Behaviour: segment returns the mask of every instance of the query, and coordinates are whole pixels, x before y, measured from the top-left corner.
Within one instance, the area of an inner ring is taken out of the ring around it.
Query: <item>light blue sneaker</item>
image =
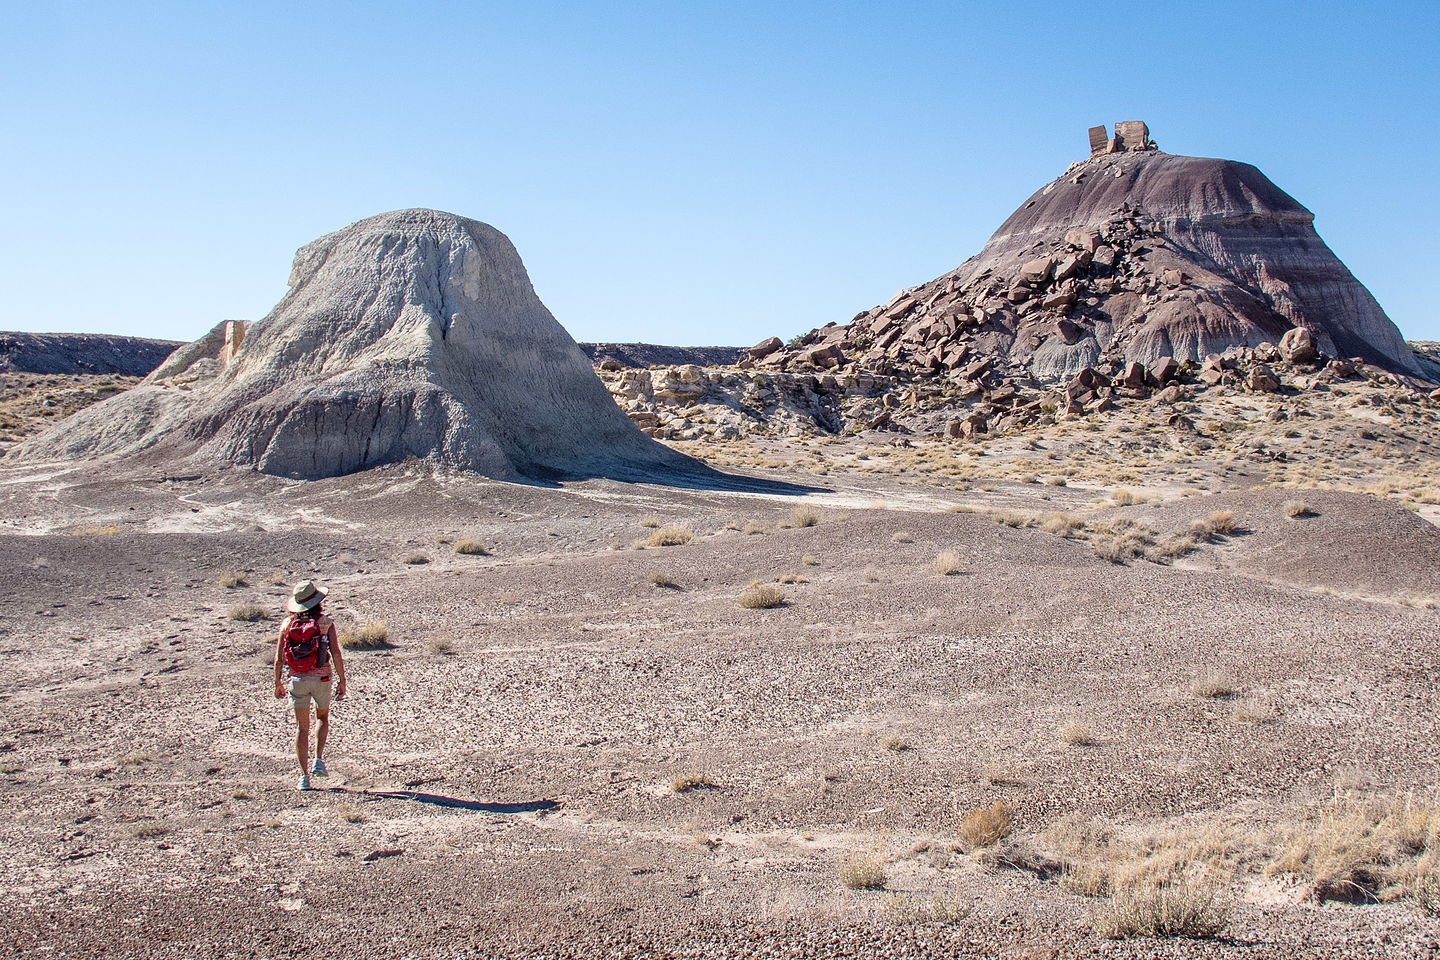
[[[317,757],[312,761],[311,773],[316,776],[323,777],[328,776],[328,771],[322,759]]]
[[[308,775],[302,775],[299,779],[297,783],[296,789],[300,791],[309,791],[311,788],[310,779]]]

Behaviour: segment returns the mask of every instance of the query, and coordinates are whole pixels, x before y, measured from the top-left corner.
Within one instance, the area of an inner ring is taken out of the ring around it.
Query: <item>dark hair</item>
[[[306,610],[294,615],[297,618],[314,618],[322,615],[323,600]]]

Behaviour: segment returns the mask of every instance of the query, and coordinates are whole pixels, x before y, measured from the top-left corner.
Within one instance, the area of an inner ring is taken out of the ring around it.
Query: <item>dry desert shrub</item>
[[[786,573],[773,578],[775,583],[786,584],[800,584],[809,583],[808,578],[794,573]]]
[[[169,827],[163,820],[151,819],[140,821],[133,826],[132,833],[137,839],[154,839],[166,835],[171,831]]]
[[[884,866],[878,857],[869,856],[851,860],[842,865],[838,871],[839,878],[844,886],[853,890],[876,890],[883,889],[888,879]]]
[[[909,740],[903,737],[896,735],[892,735],[885,738],[882,745],[885,750],[895,752],[902,752],[911,749],[911,744]]]
[[[236,571],[224,571],[218,579],[219,585],[226,589],[233,589],[248,585],[248,582],[244,574]]]
[[[1295,519],[1309,517],[1319,515],[1310,506],[1303,501],[1297,500],[1288,500],[1283,503],[1282,508],[1284,515],[1288,518]]]
[[[337,631],[337,638],[343,650],[365,651],[390,648],[388,628],[384,620],[374,619],[352,628]]]
[[[760,535],[765,535],[767,532],[765,527],[757,521],[753,520],[748,520],[742,528],[742,534],[747,536]]]
[[[1013,820],[1013,810],[1005,801],[997,801],[989,806],[972,809],[962,817],[958,831],[958,836],[963,849],[967,852],[990,846],[1007,837],[1011,831]]]
[[[960,573],[962,569],[959,556],[956,552],[947,550],[939,553],[936,558],[933,565],[936,573],[942,576],[950,576]]]
[[[1213,512],[1205,521],[1205,526],[1211,535],[1228,536],[1240,530],[1233,511],[1224,510]]]
[[[1236,723],[1253,724],[1259,724],[1271,719],[1273,715],[1271,709],[1256,703],[1249,702],[1238,704],[1232,712],[1232,718]]]
[[[691,542],[694,536],[688,528],[667,526],[657,529],[642,543],[647,547],[668,547],[685,545]]]
[[[489,552],[483,544],[477,541],[468,539],[456,542],[453,549],[455,553],[459,555],[476,556],[488,556]]]
[[[741,607],[748,609],[767,609],[777,607],[783,604],[785,599],[783,591],[777,585],[758,582],[753,582],[738,595],[738,602]]]
[[[1097,536],[1091,543],[1092,553],[1099,558],[1115,564],[1120,564],[1127,560],[1142,558],[1157,547],[1153,534],[1148,528],[1137,525],[1120,533]]]
[[[1088,724],[1076,722],[1068,724],[1060,730],[1059,735],[1062,741],[1073,746],[1094,746],[1097,742],[1097,738],[1093,729]]]
[[[927,898],[916,894],[896,894],[886,902],[886,911],[893,920],[900,923],[957,923],[966,919],[973,913],[975,903],[962,897],[958,888],[945,894],[936,893]]]
[[[819,558],[812,555],[804,555],[801,559],[802,564],[808,566],[818,566],[822,563]]]
[[[1436,904],[1435,892],[1440,883],[1440,809],[1432,798],[1420,801],[1411,796],[1401,800],[1372,797],[1336,796],[1322,805],[1314,817],[1285,831],[1281,850],[1265,870],[1268,875],[1283,874],[1297,875],[1308,882],[1312,899],[1363,903],[1410,898],[1424,911]]]
[[[1133,492],[1124,488],[1113,490],[1109,498],[1111,503],[1116,506],[1126,506],[1131,505],[1137,502],[1137,498]]]
[[[1178,870],[1154,871],[1147,862],[1121,869],[1111,880],[1111,903],[1095,917],[1094,927],[1096,934],[1107,939],[1173,936],[1192,938],[1216,937],[1228,923],[1230,905],[1223,897],[1227,883],[1203,864],[1191,863]]]
[[[660,525],[658,518],[652,517],[647,517],[640,520],[640,526],[650,529],[658,528]]]
[[[819,513],[814,509],[807,506],[796,506],[790,513],[789,522],[792,527],[801,528],[815,526],[819,521]]]
[[[106,527],[96,527],[80,528],[68,532],[75,536],[113,536],[122,533],[121,528],[112,526]]]
[[[663,589],[678,589],[679,585],[668,573],[658,571],[650,573],[649,581],[653,586]]]
[[[1085,527],[1084,521],[1068,513],[1050,513],[1041,523],[1040,529],[1049,534],[1068,538],[1076,537]]]
[[[868,583],[875,583],[884,582],[879,570],[873,567],[867,567],[862,573],[863,579]]]
[[[670,785],[673,793],[682,794],[693,790],[714,788],[716,784],[705,772],[678,775],[672,779]]]
[[[353,824],[364,823],[367,817],[356,803],[343,803],[337,805],[335,809],[344,821]]]
[[[252,603],[244,603],[233,607],[228,611],[227,616],[230,620],[245,622],[253,622],[270,618],[270,612],[262,607]]]
[[[1013,528],[1023,528],[1033,525],[1035,519],[1031,516],[1017,511],[1002,511],[992,514],[992,518],[998,523]]]
[[[405,555],[403,562],[408,565],[422,565],[430,563],[430,559],[426,554],[416,552]]]
[[[425,646],[426,652],[433,656],[447,657],[452,656],[458,653],[458,649],[452,641],[447,638],[441,637],[436,637],[428,640]]]
[[[1205,699],[1220,699],[1227,698],[1233,695],[1235,691],[1232,683],[1222,675],[1213,672],[1204,674],[1194,679],[1190,686],[1190,691],[1194,697]]]
[[[891,535],[892,542],[899,544],[912,543],[913,539],[912,535],[906,531],[897,531]]]

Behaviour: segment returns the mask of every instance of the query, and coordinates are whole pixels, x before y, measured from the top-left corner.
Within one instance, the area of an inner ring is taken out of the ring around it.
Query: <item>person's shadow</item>
[[[441,795],[404,790],[353,790],[343,787],[333,787],[330,791],[352,794],[368,798],[407,800],[447,808],[498,814],[515,814],[543,812],[555,809],[560,806],[558,801],[547,799],[515,803],[500,803],[469,800]]]

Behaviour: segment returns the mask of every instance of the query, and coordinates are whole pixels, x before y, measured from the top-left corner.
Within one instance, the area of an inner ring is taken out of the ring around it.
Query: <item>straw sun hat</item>
[[[300,613],[308,611],[321,603],[325,598],[328,591],[316,585],[312,580],[307,579],[297,582],[293,589],[292,596],[287,602],[287,610],[292,613]]]

